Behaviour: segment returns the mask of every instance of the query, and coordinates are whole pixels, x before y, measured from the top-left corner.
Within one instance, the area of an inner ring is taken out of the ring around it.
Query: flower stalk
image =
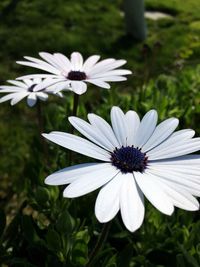
[[[44,121],[42,109],[41,104],[38,100],[37,107],[37,116],[38,126],[40,134],[40,138],[43,151],[45,158],[45,159],[48,163],[48,151],[47,144],[42,136],[41,136],[44,132]]]
[[[89,258],[89,260],[85,267],[91,267],[94,263],[96,259],[96,258],[101,250],[108,236],[109,231],[111,226],[112,221],[109,222],[104,224],[102,230],[101,235],[100,233],[99,239],[98,239],[94,248],[91,252]]]
[[[72,116],[77,116],[78,111],[79,99],[79,95],[75,93],[74,92],[73,99],[73,103]],[[72,163],[73,158],[72,155],[72,151],[70,151],[69,154],[69,165],[73,164]],[[70,133],[73,134],[74,132],[74,128],[75,127],[71,126]]]

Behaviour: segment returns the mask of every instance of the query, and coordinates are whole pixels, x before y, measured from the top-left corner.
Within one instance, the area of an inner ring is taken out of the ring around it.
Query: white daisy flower
[[[32,79],[25,79],[22,81],[12,80],[8,80],[8,82],[12,85],[8,85],[0,86],[0,93],[10,93],[0,98],[0,103],[10,100],[11,100],[11,105],[15,105],[16,104],[24,98],[27,97],[27,102],[28,106],[33,107],[36,103],[38,98],[39,99],[45,102],[48,98],[48,94],[54,94],[54,91],[48,88],[42,87],[41,86],[42,82],[42,78],[36,78]],[[40,90],[35,92],[35,88],[38,86],[36,85],[40,85]],[[62,97],[62,93],[58,93],[59,96]]]
[[[81,95],[86,92],[87,88],[87,82],[91,83],[97,86],[108,89],[111,87],[107,82],[119,81],[123,81],[127,79],[124,75],[127,75],[132,73],[131,71],[124,69],[117,69],[127,62],[124,60],[116,60],[112,58],[106,59],[99,62],[100,56],[96,55],[91,56],[84,62],[81,54],[77,52],[73,52],[71,55],[70,61],[67,57],[60,53],[56,53],[52,54],[44,52],[38,53],[43,60],[25,56],[24,58],[29,61],[17,61],[17,63],[23,65],[32,67],[43,70],[52,74],[36,74],[20,77],[21,79],[28,78],[38,77],[47,78],[54,78],[54,80],[46,80],[43,82],[45,86],[49,86],[53,85],[54,90],[57,92],[67,88],[69,88],[77,94]]]
[[[94,114],[88,114],[89,123],[77,117],[69,117],[70,123],[82,134],[91,141],[70,134],[61,132],[52,132],[49,134],[43,134],[44,137],[57,144],[71,150],[103,162],[81,164],[65,168],[49,176],[45,179],[45,183],[49,185],[59,185],[70,184],[63,192],[64,197],[72,198],[81,196],[102,187],[97,197],[95,207],[95,214],[97,218],[101,223],[105,223],[113,219],[120,209],[122,219],[127,229],[133,232],[141,226],[144,218],[144,196],[161,212],[167,215],[171,215],[174,210],[174,206],[187,210],[194,211],[199,209],[199,204],[194,196],[200,196],[200,155],[187,155],[200,149],[200,138],[193,138],[195,132],[190,129],[181,130],[174,132],[179,122],[177,118],[170,118],[157,125],[157,111],[151,110],[140,120],[138,114],[130,109],[125,115],[119,107],[113,107],[111,111],[111,120],[112,128],[104,119]]]

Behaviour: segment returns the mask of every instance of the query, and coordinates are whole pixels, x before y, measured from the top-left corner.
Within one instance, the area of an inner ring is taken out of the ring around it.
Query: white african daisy
[[[68,121],[81,133],[91,141],[88,141],[82,138],[71,134],[60,132],[52,132],[49,134],[44,134],[44,137],[57,144],[69,149],[104,162],[81,164],[65,168],[47,177],[45,183],[51,185],[57,185],[70,184],[63,192],[64,197],[72,198],[81,196],[102,187],[97,197],[95,208],[95,213],[98,220],[103,223],[110,221],[120,210],[123,222],[128,229],[133,232],[141,226],[144,218],[144,196],[161,212],[168,215],[172,214],[174,210],[174,206],[187,210],[193,211],[199,209],[199,202],[192,196],[200,196],[200,155],[187,155],[200,149],[200,138],[193,138],[195,132],[190,129],[181,130],[174,132],[179,122],[177,118],[170,118],[157,125],[157,113],[154,109],[148,112],[140,122],[138,114],[130,109],[125,115],[119,107],[113,107],[111,111],[111,119],[112,127],[104,120],[100,117],[94,114],[88,114],[89,123],[77,117],[70,117]]]
[[[35,105],[38,99],[45,101],[48,99],[48,94],[54,94],[54,91],[50,89],[43,87],[41,87],[42,79],[40,78],[36,78],[32,79],[24,79],[23,81],[9,80],[7,81],[12,85],[8,85],[0,86],[0,93],[10,93],[0,98],[0,103],[10,100],[11,100],[11,105],[15,105],[16,104],[24,98],[27,97],[27,105],[31,107]],[[40,91],[35,91],[35,89],[39,83],[40,87]],[[59,96],[62,97],[62,93],[58,93]]]
[[[53,85],[54,91],[60,91],[64,89],[69,88],[77,94],[83,94],[87,89],[87,82],[91,83],[97,86],[108,89],[111,87],[107,82],[119,81],[123,81],[128,79],[122,75],[126,75],[131,74],[131,71],[124,69],[116,69],[118,68],[127,62],[124,60],[116,60],[112,58],[106,59],[99,62],[100,56],[96,55],[91,56],[84,62],[81,54],[77,52],[72,53],[70,60],[65,56],[63,54],[57,53],[52,54],[44,52],[38,53],[43,60],[25,56],[24,58],[29,61],[17,61],[17,63],[28,66],[43,70],[52,74],[35,74],[21,77],[22,79],[26,77],[31,78],[36,77],[49,78],[54,78],[54,80],[46,80],[43,82],[45,86],[49,86]]]

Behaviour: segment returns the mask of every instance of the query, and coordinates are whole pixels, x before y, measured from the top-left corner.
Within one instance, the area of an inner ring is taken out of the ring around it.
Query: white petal
[[[113,219],[119,210],[119,194],[121,186],[123,181],[121,175],[119,174],[114,178],[101,189],[97,197],[95,207],[95,214],[97,218],[101,223],[105,223]]]
[[[91,70],[92,68],[97,62],[100,58],[100,56],[98,55],[94,55],[92,56],[91,56],[87,59],[83,65],[82,69],[84,73],[85,72],[87,75],[87,72]]]
[[[111,59],[106,59],[99,62],[95,65],[89,73],[90,76],[93,75],[100,73],[106,73],[104,72],[109,71],[117,68],[125,64],[127,62],[124,60],[117,60],[110,58]]]
[[[174,184],[166,180],[162,179],[158,178],[160,177],[155,176],[156,182],[158,182],[160,187],[161,187],[171,200],[174,206],[187,210],[194,211],[199,209],[199,204],[197,200],[189,193],[183,188],[178,186],[177,184]]]
[[[88,114],[88,119],[91,124],[96,127],[99,131],[110,144],[111,145],[114,147],[120,147],[119,143],[118,142],[110,125],[102,118],[101,117],[91,113],[92,114]]]
[[[65,97],[64,96],[62,92],[58,92],[55,94],[61,98]]]
[[[120,208],[122,219],[127,229],[132,232],[136,231],[141,225],[143,221],[144,217],[144,213],[145,209],[144,208],[144,204],[143,195],[140,189],[135,182],[135,180],[133,176],[134,175],[130,173],[129,174],[125,174],[125,175],[121,174],[121,178],[123,179],[123,183],[121,188],[120,197]]]
[[[43,70],[54,74],[58,74],[58,75],[60,74],[60,70],[59,70],[52,66],[50,68],[50,66],[48,67],[40,65],[35,63],[24,61],[17,61],[16,63],[27,66]]]
[[[59,77],[59,75],[49,74],[29,74],[31,75],[27,75],[21,76],[15,79],[20,80],[28,79],[43,78],[62,78],[64,77],[60,75]]]
[[[71,134],[59,132],[52,132],[49,134],[43,134],[44,137],[53,142],[59,145],[71,150],[90,157],[104,161],[110,161],[110,154],[106,151],[92,143],[80,137]]]
[[[150,110],[150,111],[146,113],[146,114],[141,121],[141,122],[136,135],[135,146],[140,148],[146,143],[153,133],[155,129],[157,122],[157,120],[158,116],[156,111],[154,110]]]
[[[108,59],[101,60],[101,61],[94,65],[92,69],[87,73],[89,76],[94,75],[97,73],[101,72],[105,70],[105,67],[107,70],[107,67],[116,62],[116,60],[112,58],[108,58]]]
[[[126,122],[128,127],[126,128],[128,128],[128,132],[127,145],[130,146],[134,145],[135,144],[135,140],[136,134],[140,124],[140,119],[138,115],[135,111],[129,110],[131,111],[128,111],[125,115]]]
[[[87,87],[86,83],[85,83],[81,81],[71,81],[70,84],[71,82],[71,86],[73,90],[75,93],[80,95],[86,92],[87,88]]]
[[[30,93],[28,97],[27,98],[27,102],[28,106],[32,107],[36,104],[37,100],[37,98],[36,93]]]
[[[2,103],[11,99],[15,97],[20,94],[22,93],[12,93],[7,95],[6,95],[0,98],[0,103]]]
[[[40,100],[45,101],[48,99],[48,95],[46,93],[42,92],[38,92],[36,95]]]
[[[171,159],[167,159],[161,160],[151,161],[151,166],[152,164],[159,165],[167,165],[166,167],[168,167],[168,165],[172,165],[172,166],[177,165],[183,167],[183,166],[187,167],[187,165],[190,169],[190,166],[194,167],[196,165],[200,167],[200,155],[188,155],[184,156],[178,157]]]
[[[59,63],[61,67],[62,65],[62,69],[66,72],[70,71],[72,68],[72,66],[70,60],[64,55],[60,53],[54,53],[54,56]]]
[[[27,85],[20,81],[13,80],[9,80],[6,82],[10,82],[8,83],[18,86],[16,87],[20,87],[26,89],[27,89]]]
[[[22,92],[24,93],[20,93],[14,97],[11,101],[11,105],[14,105],[18,103],[19,102],[29,94],[26,92]]]
[[[32,79],[25,79],[23,80],[25,84],[29,87],[33,85],[34,84]]]
[[[191,129],[182,129],[184,130],[180,130],[173,133],[170,137],[171,138],[169,139],[174,138],[189,139],[193,137],[194,137],[195,133],[195,131]]]
[[[91,141],[104,148],[107,150],[112,151],[114,150],[114,148],[102,135],[93,125],[91,125],[83,120],[79,118],[75,117],[70,117],[68,118],[73,127],[75,128],[82,134]]]
[[[114,131],[116,137],[120,145],[126,146],[127,145],[128,131],[126,122],[124,113],[122,111],[119,107],[113,107],[111,110],[111,117],[112,127]]]
[[[79,179],[73,182],[64,190],[63,195],[65,197],[72,198],[81,196],[93,191],[97,189],[108,182],[116,176],[118,172],[119,171],[110,164],[108,164],[99,170],[100,169],[91,172],[86,175],[79,177]]]
[[[160,186],[156,181],[152,175],[143,173],[135,172],[134,171],[135,178],[137,183],[142,191],[146,197],[152,204],[154,206],[161,212],[167,215],[171,215],[173,213],[174,209],[173,204],[169,197],[168,196],[163,190]]]
[[[167,147],[173,146],[175,145],[179,145],[187,140],[192,138],[194,136],[195,132],[193,130],[189,129],[184,129],[186,130],[181,130],[173,133],[169,138],[159,145],[154,148],[150,151],[148,153],[149,156],[151,157],[153,154],[158,152]]]
[[[128,79],[126,77],[122,76],[108,76],[104,77],[98,78],[101,79],[102,81],[111,82],[126,81]]]
[[[42,79],[38,77],[37,77],[33,79],[33,83],[36,84],[38,84],[42,82]]]
[[[197,172],[197,176],[196,176],[194,171],[189,168],[188,169],[184,168],[184,165],[175,167],[175,165],[169,166],[171,165],[162,166],[149,164],[148,168],[146,172],[150,173],[155,176],[160,178],[161,179],[169,182],[174,184],[178,187],[181,187],[185,189],[192,194],[196,196],[200,196],[200,180],[199,178],[200,168]]]
[[[13,105],[17,103],[29,94],[26,92],[21,92],[19,93],[12,93],[2,97],[1,99],[0,97],[0,103],[2,103],[6,101],[11,100],[11,105]]]
[[[168,172],[174,173],[170,176],[176,176],[176,174],[181,175],[182,177],[186,175],[188,180],[194,181],[200,184],[200,178],[199,180],[200,172],[200,166],[194,165],[174,165],[162,165],[152,164],[152,162],[149,162],[148,165],[148,169],[152,169],[166,172],[170,171]]]
[[[45,61],[40,59],[35,58],[27,56],[23,57],[33,63],[38,64],[36,65],[44,67],[46,68],[50,68],[50,70],[53,66],[53,68],[55,67],[56,69],[59,68],[58,64],[54,64],[54,62],[50,60],[51,61],[47,60],[48,57],[52,58],[53,56],[51,54],[43,52],[39,53],[40,56],[45,59]],[[45,57],[45,55],[46,54],[49,56]],[[44,57],[42,56],[43,54],[44,56]]]
[[[71,55],[71,62],[73,70],[78,71],[82,70],[83,63],[83,59],[82,55],[78,52],[73,52]]]
[[[39,55],[46,61],[51,65],[57,69],[59,69],[61,71],[63,70],[62,65],[59,60],[57,60],[55,56],[49,53],[45,52],[40,52]],[[43,64],[42,62],[41,66]]]
[[[146,152],[147,151],[153,148],[161,143],[171,135],[174,131],[178,125],[179,121],[179,120],[175,118],[171,118],[164,121],[157,126],[154,132],[147,142],[142,148],[142,151]]]
[[[17,92],[15,93],[27,92],[27,89],[14,86],[1,86],[0,89],[0,93],[8,93]]]
[[[120,76],[132,74],[132,72],[128,70],[124,69],[118,69],[116,70],[108,71],[100,73],[93,75],[92,76],[93,78],[97,78],[109,76]]]
[[[35,86],[33,90],[35,92],[42,90],[56,83],[57,83],[58,80],[56,79],[47,78],[45,79],[40,83]]]
[[[79,179],[80,176],[85,176],[89,173],[94,172],[92,171],[103,170],[101,169],[105,167],[103,166],[107,166],[108,163],[83,163],[85,164],[80,164],[73,166],[68,167],[60,170],[50,175],[45,179],[45,183],[49,185],[62,185],[71,183],[78,179]]]
[[[46,92],[57,94],[59,92],[63,90],[71,90],[70,87],[70,82],[68,81],[63,81],[61,80],[59,81],[55,84],[52,85],[45,89]]]
[[[165,146],[165,147],[155,152],[154,149],[148,152],[147,155],[150,161],[151,160],[155,160],[171,158],[180,156],[192,153],[197,151],[200,150],[200,138],[192,138],[194,139],[185,140],[181,141],[183,142],[175,143],[169,146]],[[157,148],[160,146],[156,147]]]
[[[95,85],[106,89],[110,89],[110,85],[107,83],[99,79],[89,79],[84,81],[89,82]]]

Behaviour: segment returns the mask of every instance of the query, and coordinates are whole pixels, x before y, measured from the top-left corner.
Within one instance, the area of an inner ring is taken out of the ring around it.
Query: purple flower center
[[[28,89],[28,92],[33,92],[33,90],[36,85],[37,84],[35,84],[31,85]]]
[[[86,74],[84,72],[78,71],[70,71],[68,74],[67,78],[70,80],[74,80],[79,81],[87,79],[86,78]]]
[[[122,173],[126,173],[141,172],[141,173],[144,172],[144,171],[147,166],[147,162],[148,158],[146,155],[146,153],[142,153],[141,150],[142,149],[134,148],[133,146],[129,146],[125,147],[123,145],[120,149],[116,148],[111,154],[111,161],[112,165],[119,169]]]

